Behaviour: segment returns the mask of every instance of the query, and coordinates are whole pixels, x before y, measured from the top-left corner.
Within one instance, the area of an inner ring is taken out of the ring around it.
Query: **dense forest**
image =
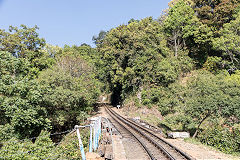
[[[48,44],[37,33],[38,27],[28,27],[24,25],[18,27],[10,26],[8,31],[0,29],[0,147],[0,155],[6,155],[5,159],[37,158],[48,158],[52,152],[61,153],[63,148],[55,146],[48,134],[68,130],[81,123],[92,113],[94,106],[100,95],[112,93],[111,101],[113,105],[120,104],[124,105],[133,101],[136,107],[156,107],[164,118],[159,124],[171,130],[189,131],[192,137],[203,143],[210,145],[226,153],[240,152],[240,26],[240,0],[174,0],[169,3],[169,7],[156,19],[149,17],[139,20],[131,19],[127,24],[121,25],[108,31],[102,31],[92,38],[97,47],[92,47],[86,44],[60,47]],[[70,145],[69,151],[64,150],[67,156],[76,156],[75,149]],[[40,136],[36,140],[20,141],[19,140]],[[22,154],[15,153],[20,147]],[[32,153],[25,152],[29,150],[38,150]]]

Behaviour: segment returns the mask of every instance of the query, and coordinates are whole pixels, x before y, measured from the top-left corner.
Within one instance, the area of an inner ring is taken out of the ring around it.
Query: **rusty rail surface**
[[[182,151],[176,147],[166,141],[162,138],[153,133],[144,127],[143,127],[136,123],[121,116],[111,109],[109,107],[105,106],[105,108],[109,115],[116,121],[124,128],[130,132],[137,140],[143,147],[146,151],[151,159],[156,159],[149,148],[135,135],[128,129],[123,125],[119,122],[121,122],[130,127],[140,135],[146,139],[151,143],[159,150],[164,154],[166,158],[171,160],[182,159],[192,160],[194,158],[192,158]]]

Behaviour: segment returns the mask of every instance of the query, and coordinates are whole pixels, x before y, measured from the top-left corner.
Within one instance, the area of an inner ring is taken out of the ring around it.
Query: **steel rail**
[[[168,151],[153,139],[145,134],[145,133],[142,132],[134,126],[127,121],[121,117],[115,112],[112,112],[112,110],[108,108],[106,109],[109,109],[110,112],[120,119],[126,124],[136,131],[149,141],[151,143],[161,151],[168,159],[172,160],[176,160]]]
[[[122,127],[127,131],[137,140],[147,153],[151,160],[156,160],[156,159],[152,154],[151,152],[143,142],[133,133],[122,124],[119,122],[120,121],[116,119],[118,118],[115,118],[111,112],[105,107],[106,110],[111,117]]]
[[[177,152],[181,154],[182,156],[188,160],[193,160],[193,158],[192,158],[188,155],[179,149],[168,142],[160,137],[154,134],[148,130],[144,127],[143,127],[136,123],[123,117],[111,109],[109,107],[108,109],[114,113],[112,114],[116,114],[117,115],[126,121],[143,130],[154,137],[166,144],[172,148]]]

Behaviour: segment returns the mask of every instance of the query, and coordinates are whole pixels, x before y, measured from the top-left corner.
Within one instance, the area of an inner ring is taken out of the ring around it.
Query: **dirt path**
[[[165,139],[169,142],[186,153],[190,155],[194,158],[198,160],[218,160],[216,159],[225,160],[230,160],[234,159],[235,160],[240,159],[239,157],[234,157],[217,151],[210,148],[210,147],[202,145],[203,144],[194,144],[186,142],[180,139]]]

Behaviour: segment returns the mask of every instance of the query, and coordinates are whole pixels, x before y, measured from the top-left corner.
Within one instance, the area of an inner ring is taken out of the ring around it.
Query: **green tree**
[[[45,40],[39,37],[38,33],[35,31],[39,28],[36,26],[32,28],[28,28],[27,26],[23,25],[21,25],[20,28],[11,26],[9,28],[9,32],[5,32],[7,31],[1,29],[0,31],[0,35],[1,51],[7,51],[13,54],[17,54],[20,57],[26,57],[28,56],[26,52],[29,51],[38,52],[45,44]]]
[[[10,54],[12,53],[4,52],[0,52],[0,96],[0,106],[1,118],[0,124],[3,125],[11,124],[14,130],[14,132],[18,137],[35,136],[39,134],[42,129],[49,129],[49,121],[46,115],[46,110],[41,106],[42,98],[41,91],[37,82],[26,77],[29,71],[28,69],[29,63],[23,59],[16,58]]]
[[[132,18],[132,19],[129,20],[128,23],[129,24],[133,22],[139,22],[139,20],[136,20]]]
[[[108,33],[105,31],[101,30],[98,35],[99,36],[93,36],[92,39],[95,44],[98,45],[102,43],[102,41],[106,35]]]
[[[240,92],[239,85],[239,73],[230,75],[227,73],[223,73],[216,75],[204,70],[201,70],[191,73],[195,75],[188,79],[185,85],[179,85],[179,83],[172,84],[168,88],[162,89],[157,93],[161,93],[158,102],[159,109],[164,116],[165,114],[165,119],[161,124],[165,125],[174,130],[177,129],[181,130],[190,131],[193,135],[193,137],[196,137],[200,131],[207,129],[206,125],[207,126],[224,125],[232,127],[239,123],[240,114],[239,109],[239,103],[237,99],[239,99]]]
[[[213,47],[217,50],[221,51],[222,55],[224,61],[222,62],[225,67],[226,68],[231,70],[232,71],[239,69],[240,65],[239,61],[240,59],[240,45],[239,47],[240,39],[240,12],[236,15],[236,19],[231,21],[232,22],[224,24],[222,29],[219,32],[220,36],[216,38],[213,39]]]
[[[224,25],[222,24],[228,23],[232,20],[234,19],[234,14],[237,7],[238,9],[240,0],[213,0],[209,1],[203,0],[193,0],[193,1],[195,5],[193,6],[195,11],[197,12],[198,17],[201,21],[203,23],[213,27],[217,29],[221,28]]]
[[[60,131],[72,128],[82,120],[87,118],[86,116],[91,113],[93,107],[96,102],[101,91],[101,83],[95,78],[95,74],[90,62],[88,64],[87,59],[90,59],[85,51],[87,50],[88,46],[84,46],[78,47],[75,46],[71,47],[64,47],[63,52],[56,57],[57,61],[53,68],[43,71],[39,76],[38,81],[40,84],[43,91],[43,100],[42,105],[47,107],[48,116],[51,121],[54,131]]]
[[[217,38],[219,38],[220,35],[219,30],[221,30],[224,25],[224,24],[228,23],[236,18],[235,15],[239,8],[240,1],[238,0],[214,0],[210,1],[200,0],[193,0],[194,3],[191,5],[200,21],[202,24],[199,28],[199,32],[195,33],[194,43],[192,44],[190,53],[191,52],[190,56],[195,59],[199,61],[199,66],[202,67],[207,60],[209,56],[214,57],[214,56],[222,58],[223,63],[222,61],[221,63],[222,65],[219,69],[225,68],[229,68],[229,64],[225,64],[226,62],[223,57],[222,51],[218,49],[215,48],[212,39]]]
[[[196,124],[196,130],[193,136],[193,137],[197,137],[196,136],[199,131],[199,129],[202,124],[207,118],[212,117],[219,116],[223,108],[226,107],[226,97],[220,88],[218,81],[219,81],[215,76],[210,74],[211,73],[203,72],[198,75],[191,83],[189,83],[187,94],[186,106],[185,111],[186,115],[190,115],[190,117],[192,117],[194,121],[192,122]]]
[[[155,68],[152,66],[157,66],[158,62],[169,54],[163,34],[161,32],[161,27],[158,22],[155,21],[151,18],[146,18],[138,22],[135,21],[130,23],[129,25],[122,25],[109,31],[103,40],[101,46],[98,47],[99,52],[102,53],[103,64],[101,66],[104,70],[103,75],[104,73],[105,80],[110,86],[110,90],[114,92],[114,95],[118,95],[125,94],[138,91],[139,87],[143,86],[146,83],[151,83],[149,78],[151,77],[152,71]],[[118,97],[118,102],[120,97]]]
[[[191,42],[191,37],[193,37],[195,32],[197,32],[199,29],[200,24],[197,18],[194,13],[194,10],[185,1],[181,0],[174,5],[169,9],[167,18],[165,19],[164,24],[164,31],[168,38],[169,44],[174,47],[175,56],[178,56],[179,50],[187,46],[187,43]]]
[[[39,36],[37,32],[38,27],[36,26],[32,28],[30,28],[24,25],[21,25],[20,28],[11,26],[9,28],[9,32],[8,32],[4,30],[0,29],[0,51],[7,51],[19,58],[24,58],[28,60],[30,62],[31,66],[29,69],[31,70],[32,75],[36,75],[42,70],[47,68],[52,65],[54,61],[50,56],[50,54],[46,52],[42,52],[42,48],[43,49],[45,45],[45,41],[43,38],[39,38]]]

